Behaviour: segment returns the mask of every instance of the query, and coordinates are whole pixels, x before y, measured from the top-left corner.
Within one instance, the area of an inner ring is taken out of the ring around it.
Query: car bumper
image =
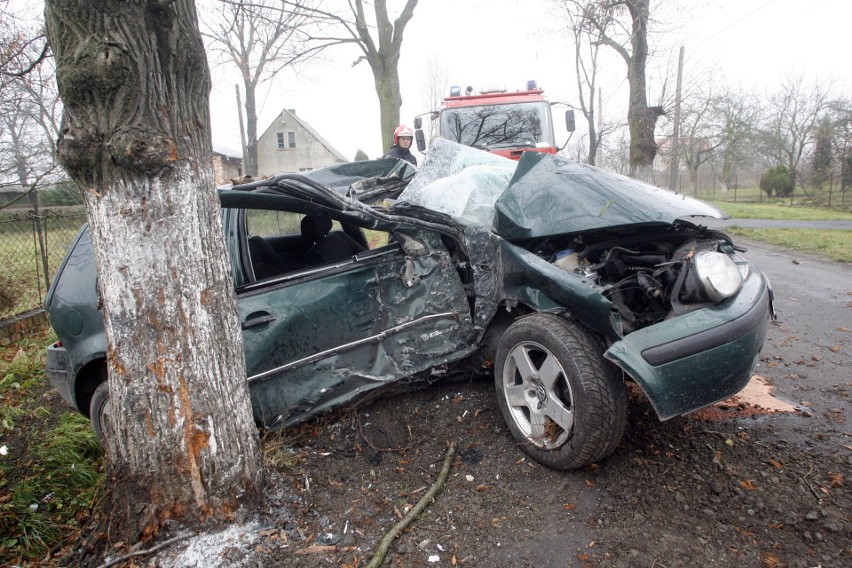
[[[69,404],[74,404],[71,395],[70,379],[71,375],[70,359],[65,348],[56,343],[48,347],[45,365],[46,374],[51,384]]]
[[[640,330],[613,344],[606,353],[606,357],[621,367],[637,382],[651,402],[661,420],[688,413],[729,397],[743,389],[750,379],[766,336],[769,320],[773,312],[771,290],[767,278],[760,272],[752,268],[739,294],[730,300],[714,307],[697,310]]]

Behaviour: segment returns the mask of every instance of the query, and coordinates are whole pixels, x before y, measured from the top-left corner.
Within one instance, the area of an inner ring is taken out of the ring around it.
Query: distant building
[[[216,185],[230,184],[233,180],[243,177],[242,158],[241,154],[242,153],[213,143],[213,165]]]
[[[293,109],[284,109],[260,137],[258,141],[258,175],[269,176],[281,173],[294,173],[307,171],[339,163],[344,163],[349,161],[306,122],[298,117]]]

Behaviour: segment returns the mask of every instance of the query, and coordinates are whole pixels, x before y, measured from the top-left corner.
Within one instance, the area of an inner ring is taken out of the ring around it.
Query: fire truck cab
[[[543,96],[544,90],[537,88],[536,81],[528,81],[526,90],[513,92],[502,89],[487,89],[475,94],[472,87],[467,87],[463,95],[459,86],[450,87],[450,96],[446,97],[438,110],[415,117],[415,135],[418,149],[423,153],[427,147],[422,125],[422,116],[429,116],[432,121],[438,121],[437,132],[439,136],[461,144],[485,150],[516,160],[526,151],[554,154],[560,149],[556,144],[550,103]],[[565,124],[568,132],[574,132],[574,110],[568,109],[565,114]]]

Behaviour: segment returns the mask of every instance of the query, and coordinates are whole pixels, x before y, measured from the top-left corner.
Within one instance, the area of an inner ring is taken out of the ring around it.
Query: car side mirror
[[[414,118],[414,127],[417,131],[418,130],[422,128],[422,116],[418,116]]]
[[[425,136],[423,130],[419,128],[415,128],[415,135],[416,143],[417,147],[420,152],[426,152],[426,145]]]
[[[575,132],[575,118],[573,108],[566,111],[565,119],[566,121],[566,127],[568,132]]]

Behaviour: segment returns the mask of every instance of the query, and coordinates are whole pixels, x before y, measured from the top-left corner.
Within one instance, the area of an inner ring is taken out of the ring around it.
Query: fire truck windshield
[[[443,137],[464,145],[485,149],[537,147],[554,147],[549,104],[542,101],[517,104],[502,104],[449,108],[441,112],[441,133]]]

